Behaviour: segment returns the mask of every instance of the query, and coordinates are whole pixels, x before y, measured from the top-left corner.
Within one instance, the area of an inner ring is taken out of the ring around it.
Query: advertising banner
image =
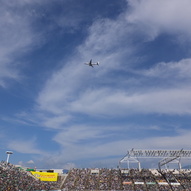
[[[132,184],[132,182],[124,181],[123,180],[123,185],[128,184]]]
[[[54,173],[42,172],[35,172],[31,171],[31,172],[33,175],[34,176],[42,181],[57,181],[58,177],[58,173]]]

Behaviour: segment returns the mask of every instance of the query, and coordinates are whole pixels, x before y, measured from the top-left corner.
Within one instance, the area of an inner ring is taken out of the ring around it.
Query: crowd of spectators
[[[36,178],[29,172],[25,170],[18,168],[11,164],[6,162],[1,161],[0,164],[0,191],[26,191],[55,190],[59,189],[63,191],[70,191],[74,190],[78,191],[83,190],[109,190],[118,191],[122,190],[133,191],[171,191],[169,190],[178,191],[191,191],[191,170],[161,170],[161,171],[145,169],[140,170],[136,169],[108,169],[104,168],[100,169],[91,169],[87,168],[81,169],[71,169],[66,177],[63,182],[59,181],[55,182],[43,182]]]
[[[28,191],[47,190],[52,190],[60,188],[57,182],[43,182],[31,175],[31,173],[19,168],[18,168],[11,164],[3,161],[1,162],[0,163],[0,191]]]
[[[118,190],[137,191],[169,191],[171,190],[178,191],[182,190],[187,191],[191,191],[191,172],[181,171],[173,171],[167,170],[159,171],[155,170],[155,171],[147,169],[143,169],[140,171],[137,169],[97,169],[97,173],[92,173],[92,169],[71,169],[63,185],[62,189],[63,191],[78,190],[113,190],[120,191]]]
[[[162,171],[161,172],[162,176],[165,177],[166,180],[171,188],[175,191],[179,191],[186,190],[186,191],[191,190],[191,182],[189,177],[190,173],[190,172],[186,173],[186,175],[184,171],[179,172],[175,170],[171,171],[165,170]]]
[[[190,190],[191,190],[190,186],[191,184],[191,171],[185,170],[180,173],[173,173],[175,177],[178,181],[179,183],[180,181],[181,185],[183,185],[185,189]]]

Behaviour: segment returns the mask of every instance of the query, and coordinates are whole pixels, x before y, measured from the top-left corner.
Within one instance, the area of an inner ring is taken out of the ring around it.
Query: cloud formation
[[[30,46],[35,42],[34,34],[33,33],[30,25],[30,21],[27,16],[27,14],[25,18],[23,15],[23,12],[17,12],[23,7],[21,6],[20,8],[20,4],[16,5],[15,3],[3,2],[1,3],[0,14],[0,42],[1,40],[0,49],[0,86],[4,87],[8,84],[5,82],[9,79],[14,80],[19,80],[21,76],[20,70],[18,69],[20,64],[17,60],[29,47]]]
[[[142,145],[143,139],[139,141],[133,138],[131,141],[121,140],[112,140],[105,142],[101,145],[97,144],[96,139],[105,140],[102,136],[104,130],[93,128],[91,124],[89,127],[76,126],[68,126],[68,123],[77,118],[78,114],[92,117],[98,120],[102,120],[102,117],[111,118],[123,118],[134,115],[151,115],[155,114],[164,115],[191,115],[190,100],[191,93],[189,88],[190,80],[189,70],[190,68],[190,59],[183,59],[178,61],[154,63],[149,67],[142,69],[138,69],[133,66],[131,62],[136,64],[134,56],[139,50],[138,46],[147,41],[152,41],[162,33],[166,32],[174,35],[178,35],[182,33],[189,35],[189,22],[186,21],[182,24],[180,20],[186,18],[190,12],[185,11],[180,17],[174,16],[179,6],[183,6],[178,0],[174,5],[169,1],[162,1],[160,5],[162,8],[158,9],[158,1],[129,1],[131,10],[121,14],[115,19],[101,19],[94,22],[90,27],[88,31],[88,35],[83,44],[79,45],[75,57],[63,65],[62,69],[53,74],[51,78],[47,81],[45,88],[41,91],[37,100],[40,109],[59,116],[52,119],[55,119],[54,124],[57,124],[57,119],[64,119],[64,115],[71,116],[67,122],[63,120],[58,126],[63,126],[64,131],[59,132],[53,139],[63,146],[64,152],[72,153],[68,160],[77,157],[81,158],[89,152],[89,156],[103,156],[116,155],[120,154],[120,149],[125,150],[127,145],[141,147],[150,147],[150,142],[153,142],[153,147],[167,147],[171,148],[175,147],[174,143],[179,139],[179,146],[189,147],[184,140],[186,134],[170,137],[165,137],[145,138]],[[102,58],[100,66],[94,69],[83,66],[83,58]],[[129,74],[120,76],[120,81],[113,79],[112,73],[118,71],[125,71]],[[94,151],[88,146],[79,146],[79,142],[89,142],[89,145],[93,145]],[[138,34],[140,41],[135,42]],[[163,15],[163,7],[166,14]],[[175,23],[181,23],[177,27]],[[111,151],[109,148],[116,148]],[[128,59],[130,63],[125,63]],[[166,144],[160,144],[161,141]],[[140,27],[142,29],[137,32]]]
[[[159,1],[155,0],[150,0],[146,1],[142,0],[128,0],[128,2],[131,8],[131,13],[126,15],[127,21],[136,25],[139,25],[142,32],[145,31],[151,38],[152,39],[154,38],[161,33],[167,32],[168,33],[180,35],[188,35],[187,39],[189,36],[190,38],[191,32],[191,26],[189,18],[190,18],[191,14],[189,10],[189,5],[190,7],[191,3],[189,0],[182,0],[184,1],[177,0],[173,1],[169,0],[163,0]]]
[[[46,153],[37,148],[37,145],[35,143],[35,139],[31,139],[29,140],[14,140],[10,141],[10,143],[8,145],[9,148],[20,153],[31,154],[44,154]]]
[[[92,16],[85,20],[87,14],[82,12],[82,5],[77,6],[79,11],[74,15],[74,9],[66,9],[68,1],[56,1],[55,8],[51,2],[35,1],[18,1],[19,5],[4,2],[0,9],[1,41],[0,50],[0,86],[6,87],[9,80],[22,80],[24,61],[29,53],[39,61],[34,67],[43,61],[44,67],[38,66],[37,72],[40,80],[36,79],[38,92],[33,98],[32,103],[29,108],[19,110],[11,121],[20,124],[23,128],[30,125],[45,132],[50,132],[46,142],[53,142],[58,148],[54,153],[51,147],[49,155],[39,147],[41,138],[37,132],[33,132],[35,139],[27,140],[10,140],[8,147],[20,153],[39,154],[48,157],[47,164],[59,164],[64,165],[68,163],[74,166],[75,160],[98,158],[108,158],[112,156],[117,157],[126,151],[127,147],[150,148],[189,148],[188,138],[190,134],[189,128],[182,126],[190,121],[183,120],[191,114],[191,100],[190,79],[191,59],[188,55],[190,47],[186,43],[190,40],[191,28],[189,19],[191,14],[189,9],[190,1],[186,0],[160,0],[150,0],[146,1],[140,0],[127,0],[127,6],[115,17],[96,17]],[[153,55],[158,53],[164,42],[180,48],[188,46],[187,50],[177,58],[173,49],[158,59],[153,59]],[[100,61],[100,66],[93,68],[83,64],[91,59],[95,62]],[[37,76],[31,72],[28,78],[31,79]],[[77,43],[72,41],[76,36],[80,38]],[[73,43],[71,50],[67,51],[67,46]],[[10,119],[9,115],[1,119]],[[58,47],[61,54],[57,54]],[[39,47],[38,51],[33,47]],[[161,41],[158,44],[159,37]]]

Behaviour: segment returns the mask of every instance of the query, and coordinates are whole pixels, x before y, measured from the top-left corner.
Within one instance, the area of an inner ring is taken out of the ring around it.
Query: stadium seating
[[[31,190],[29,191],[52,190],[68,191],[77,190],[107,190],[118,191],[122,190],[133,191],[158,191],[163,190],[167,191],[172,190],[179,191],[183,190],[187,191],[191,190],[191,170],[162,170],[160,171],[156,169],[151,170],[149,169],[144,169],[140,170],[136,169],[109,169],[105,168],[99,169],[91,169],[87,168],[81,169],[74,168],[69,171],[65,179],[61,179],[56,182],[52,182],[40,181],[25,170],[18,168],[11,164],[2,161],[0,164],[0,191],[22,191]]]

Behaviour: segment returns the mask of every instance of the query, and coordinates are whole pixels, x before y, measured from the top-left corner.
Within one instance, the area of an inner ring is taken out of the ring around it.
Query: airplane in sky
[[[92,65],[99,65],[99,62],[95,63],[92,62],[92,58],[89,62],[90,63],[83,63],[92,67],[94,66]]]

